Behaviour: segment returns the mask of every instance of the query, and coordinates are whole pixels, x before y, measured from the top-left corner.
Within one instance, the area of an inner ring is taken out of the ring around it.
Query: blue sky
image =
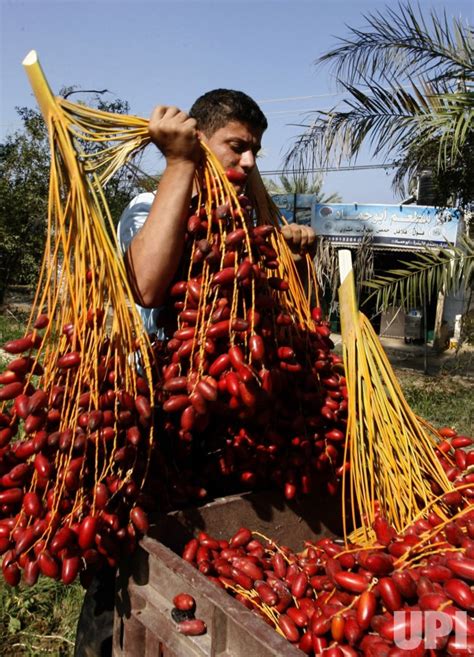
[[[271,125],[263,139],[264,150],[258,165],[262,171],[279,169],[284,153],[300,130],[294,124],[301,123],[309,110],[329,108],[340,99],[328,69],[314,67],[315,59],[347,34],[347,26],[364,27],[363,14],[385,9],[386,0],[239,0],[208,0],[139,1],[96,0],[92,2],[72,0],[12,2],[0,0],[1,38],[0,137],[20,126],[14,106],[34,106],[35,102],[21,64],[28,51],[35,48],[51,88],[56,92],[63,86],[74,85],[84,89],[110,89],[110,98],[117,97],[130,101],[131,113],[147,117],[155,104],[173,104],[187,110],[196,97],[210,89],[220,87],[240,89],[258,100]],[[339,192],[345,201],[389,203],[398,201],[391,190],[390,177],[383,169],[358,172],[327,174],[324,187],[326,192]],[[433,7],[473,22],[473,3],[463,0],[423,0],[420,5],[425,13]],[[359,164],[377,163],[366,151],[359,158]],[[159,169],[163,164],[150,153],[147,165]]]

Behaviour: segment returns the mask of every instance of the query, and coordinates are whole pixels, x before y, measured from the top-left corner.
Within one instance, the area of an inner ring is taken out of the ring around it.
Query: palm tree
[[[342,200],[339,194],[335,193],[325,195],[322,190],[323,182],[322,177],[316,176],[311,180],[306,174],[292,174],[291,176],[283,174],[279,176],[279,182],[276,182],[272,179],[265,181],[265,185],[269,194],[310,194],[316,196],[317,203],[338,203]]]
[[[431,164],[437,170],[467,169],[465,158],[472,164],[474,140],[474,49],[472,29],[455,18],[450,26],[445,13],[442,18],[432,11],[428,22],[419,8],[419,15],[407,4],[399,4],[398,11],[387,7],[385,15],[378,11],[365,17],[369,26],[365,31],[350,27],[349,37],[340,40],[340,45],[321,56],[316,64],[332,64],[332,71],[338,84],[348,95],[341,108],[335,107],[327,112],[317,112],[313,122],[298,139],[286,158],[294,167],[323,165],[333,158],[337,161],[344,157],[355,159],[363,144],[368,142],[375,156],[389,157],[398,162],[393,187],[403,193],[405,182]],[[462,188],[455,190],[466,203],[474,199],[473,176],[469,176]]]
[[[332,160],[355,159],[363,146],[368,143],[374,155],[397,162],[393,187],[404,196],[406,185],[427,168],[434,171],[438,205],[456,202],[466,208],[474,199],[474,46],[473,29],[456,17],[449,23],[445,13],[440,17],[433,10],[426,20],[418,6],[418,13],[408,4],[399,3],[398,9],[387,8],[365,16],[369,27],[364,30],[350,28],[349,36],[340,40],[340,45],[319,57],[317,64],[331,64],[336,81],[347,94],[342,107],[335,107],[327,112],[316,112],[314,119],[296,141],[286,158],[286,165],[296,169],[328,165]],[[371,281],[376,290],[379,310],[398,303],[411,304],[414,298],[442,288],[446,290],[471,284],[474,256],[473,242],[468,238],[457,248],[423,253],[416,262]]]

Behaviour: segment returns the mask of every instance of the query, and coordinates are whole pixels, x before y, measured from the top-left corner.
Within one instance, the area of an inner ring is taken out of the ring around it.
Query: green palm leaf
[[[364,303],[375,297],[375,302],[378,310],[382,311],[391,306],[401,306],[406,309],[422,305],[425,299],[429,300],[434,294],[441,290],[447,294],[471,285],[474,272],[474,240],[465,237],[461,242],[460,246],[441,249],[437,251],[429,250],[419,253],[414,261],[401,261],[405,269],[396,268],[364,282],[365,286],[373,290]]]
[[[344,100],[346,110],[338,110],[334,108],[327,112],[318,112],[309,130],[299,138],[287,156],[287,164],[293,161],[298,153],[313,158],[311,164],[328,164],[330,157],[339,162],[346,157],[350,159],[356,156],[364,141],[368,139],[375,155],[391,155],[401,156],[411,144],[416,141],[420,150],[437,139],[439,143],[438,158],[439,167],[455,163],[457,158],[461,156],[474,122],[474,92],[433,94],[425,96],[421,102],[421,91],[414,85],[411,93],[403,89],[387,89],[372,82],[370,95],[349,84],[343,84],[351,98]]]
[[[429,74],[432,80],[441,81],[456,78],[465,79],[467,73],[474,71],[473,42],[472,30],[458,18],[449,23],[445,11],[442,16],[432,11],[426,21],[419,6],[419,16],[409,4],[398,3],[398,11],[386,6],[384,15],[380,11],[363,16],[369,26],[365,29],[350,28],[349,37],[340,39],[340,45],[326,53],[317,60],[317,64],[329,63],[333,65],[333,72],[338,80],[345,79],[350,83],[363,82],[365,78],[393,80],[408,79],[416,76]]]

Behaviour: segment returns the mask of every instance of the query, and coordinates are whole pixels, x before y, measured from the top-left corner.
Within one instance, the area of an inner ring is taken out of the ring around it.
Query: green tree
[[[8,286],[14,282],[21,284],[32,284],[36,279],[41,261],[45,236],[47,211],[49,156],[46,128],[39,112],[25,108],[19,108],[18,112],[23,122],[23,129],[8,136],[0,147],[0,303]]]
[[[374,154],[398,162],[393,182],[396,190],[403,195],[408,182],[428,167],[435,172],[438,205],[443,205],[455,196],[462,205],[474,200],[474,182],[472,174],[474,135],[474,57],[472,28],[455,17],[450,23],[445,14],[441,17],[433,10],[426,20],[420,8],[416,11],[408,4],[399,4],[398,9],[387,8],[364,17],[369,25],[366,29],[350,28],[348,36],[341,39],[338,46],[318,58],[317,65],[330,64],[338,85],[347,95],[341,108],[336,106],[327,112],[318,112],[310,128],[299,137],[286,159],[293,164],[311,166],[326,164],[332,157],[337,161],[344,157],[355,160],[363,145],[368,144]]]
[[[311,179],[305,174],[296,174],[294,175],[280,175],[277,183],[272,179],[265,181],[265,185],[269,194],[311,194],[316,196],[319,203],[334,203],[341,202],[341,197],[336,193],[325,195],[323,192],[323,181],[321,177],[317,176]]]
[[[11,284],[35,285],[42,259],[47,228],[47,216],[50,155],[47,130],[39,110],[22,107],[17,109],[22,122],[22,127],[6,137],[0,147],[0,304],[6,291]],[[124,207],[135,193],[143,187],[133,166],[125,167],[112,177],[104,190],[112,217],[117,221]],[[101,110],[119,113],[129,113],[128,103],[119,99],[108,101],[97,92],[87,103]],[[64,97],[80,92],[70,87],[60,92]]]

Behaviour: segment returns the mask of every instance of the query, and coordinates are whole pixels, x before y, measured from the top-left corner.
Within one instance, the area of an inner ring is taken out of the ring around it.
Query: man
[[[267,127],[267,120],[255,101],[240,91],[218,89],[202,95],[192,106],[189,115],[175,107],[157,106],[153,112],[148,126],[152,140],[165,157],[166,165],[156,194],[143,194],[134,199],[124,212],[119,223],[118,234],[135,300],[139,304],[145,327],[149,333],[159,333],[159,307],[163,304],[169,287],[177,271],[180,262],[196,170],[201,158],[200,139],[208,146],[218,158],[224,169],[234,169],[243,175],[243,182],[235,185],[238,194],[244,191],[245,183],[255,166],[263,134]],[[296,260],[315,246],[315,235],[310,227],[291,224],[283,227],[283,233],[294,254]]]
[[[215,154],[225,170],[231,168],[243,174],[243,183],[235,185],[237,193],[243,193],[246,180],[254,168],[267,121],[257,104],[247,95],[238,91],[218,89],[205,94],[196,101],[188,114],[175,107],[159,106],[154,109],[148,126],[152,140],[165,157],[166,165],[156,193],[139,194],[125,210],[118,225],[118,239],[124,255],[130,284],[146,330],[163,338],[160,314],[169,287],[180,265],[189,210],[193,194],[195,175],[202,153],[199,140],[203,141]],[[78,625],[74,657],[108,657],[111,653],[114,595],[114,572],[107,568],[96,576],[86,594]],[[293,224],[284,227],[283,231],[296,259],[314,247],[315,235],[309,227]]]

